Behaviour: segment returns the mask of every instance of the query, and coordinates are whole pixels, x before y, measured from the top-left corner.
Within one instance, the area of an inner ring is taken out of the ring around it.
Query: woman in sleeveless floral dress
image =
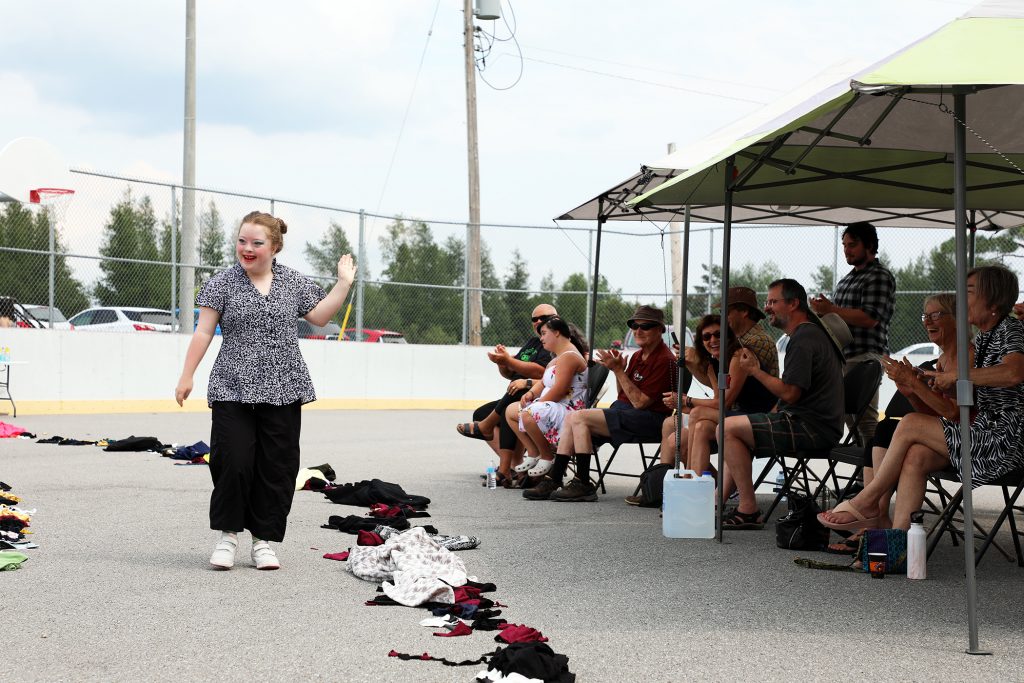
[[[588,388],[588,373],[585,355],[587,349],[579,329],[558,316],[548,320],[541,329],[541,343],[555,357],[548,365],[540,382],[535,384],[522,398],[519,404],[510,405],[506,417],[528,453],[522,463],[513,469],[519,473],[527,472],[530,476],[543,476],[553,465],[553,450],[557,445],[567,412],[585,408]]]

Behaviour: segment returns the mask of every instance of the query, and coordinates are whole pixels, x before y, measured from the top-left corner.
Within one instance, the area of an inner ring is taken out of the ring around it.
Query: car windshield
[[[44,322],[50,322],[50,311],[49,307],[43,306],[27,306],[26,310],[34,316],[37,320]],[[57,308],[53,308],[53,322],[60,323],[68,321],[61,312]]]
[[[135,311],[125,310],[124,313],[126,317],[134,322],[155,325],[172,325],[174,321],[169,311],[152,310],[146,311]]]

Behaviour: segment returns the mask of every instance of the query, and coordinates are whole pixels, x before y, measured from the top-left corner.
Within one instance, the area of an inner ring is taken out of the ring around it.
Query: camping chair
[[[854,419],[845,439],[832,447],[815,451],[800,452],[792,456],[771,458],[755,484],[760,484],[775,461],[782,467],[785,481],[763,518],[768,520],[783,497],[792,491],[797,490],[815,498],[827,487],[830,479],[834,485],[833,490],[837,498],[849,485],[840,491],[836,467],[842,460],[834,456],[838,447],[848,449],[838,452],[838,456],[856,453],[859,467],[863,469],[863,455],[864,447],[856,426],[869,408],[874,394],[881,382],[882,372],[881,364],[873,360],[866,360],[859,363],[847,373],[843,381],[844,397],[844,413]],[[824,460],[829,464],[826,473],[820,477],[809,467],[813,460]],[[795,461],[792,466],[787,467],[787,458]]]
[[[1024,489],[1024,468],[1008,473],[989,485],[1002,487],[1004,505],[991,528],[987,531],[975,520],[975,537],[983,540],[982,545],[975,552],[975,566],[979,563],[990,546],[994,546],[1011,562],[1014,558],[995,542],[995,538],[1003,523],[1008,521],[1018,567],[1024,567],[1024,553],[1022,553],[1021,538],[1024,534],[1024,530],[1018,528],[1016,515],[1024,512],[1024,505],[1019,505],[1018,501]],[[962,483],[956,493],[951,496],[939,514],[937,523],[929,530],[928,545],[928,556],[933,552],[943,534],[949,532],[955,546],[958,538],[962,540],[964,536],[963,523],[963,488]],[[941,481],[960,482],[958,476],[951,470],[943,470],[932,474],[933,483],[941,487]]]

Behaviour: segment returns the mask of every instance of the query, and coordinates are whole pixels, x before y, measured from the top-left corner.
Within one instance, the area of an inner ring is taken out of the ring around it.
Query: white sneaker
[[[254,566],[259,570],[275,570],[281,568],[275,553],[271,547],[268,541],[260,540],[254,540],[251,552],[251,555]]]
[[[237,536],[234,534],[223,533],[220,541],[216,544],[215,549],[210,559],[210,563],[213,568],[227,570],[233,568],[237,546]]]

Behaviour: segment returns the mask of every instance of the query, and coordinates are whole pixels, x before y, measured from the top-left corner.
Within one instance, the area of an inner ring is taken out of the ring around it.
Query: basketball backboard
[[[31,191],[40,188],[62,188],[73,189],[68,165],[55,147],[46,141],[37,138],[23,137],[9,142],[0,152],[0,201],[5,202],[13,201],[29,203]]]

